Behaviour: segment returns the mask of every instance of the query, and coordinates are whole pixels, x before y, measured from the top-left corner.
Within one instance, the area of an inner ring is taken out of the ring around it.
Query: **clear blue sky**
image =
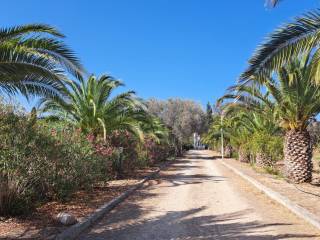
[[[5,1],[1,3],[2,10],[0,21],[2,26],[31,23],[46,23],[55,26],[67,36],[66,41],[78,55],[89,72],[97,74],[108,73],[124,81],[128,89],[136,90],[139,95],[144,98],[156,97],[162,99],[177,97],[192,99],[201,103],[211,102],[224,93],[225,89],[232,84],[246,66],[246,62],[256,47],[274,28],[300,14],[320,6],[319,0],[285,0],[275,9],[267,9],[264,5],[264,0],[231,0],[227,1],[209,0],[77,0],[57,0],[51,1],[37,0],[19,1]]]

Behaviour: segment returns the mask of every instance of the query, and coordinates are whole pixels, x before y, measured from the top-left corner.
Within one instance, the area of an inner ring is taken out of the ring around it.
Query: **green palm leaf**
[[[31,24],[20,26],[0,29],[0,91],[10,95],[21,93],[27,97],[34,96],[44,96],[51,97],[58,96],[63,88],[63,82],[65,81],[66,75],[71,74],[80,80],[85,72],[80,62],[73,52],[59,39],[65,36],[51,26],[38,24]]]
[[[294,21],[276,29],[273,33],[268,36],[265,42],[260,45],[249,61],[249,68],[242,74],[240,78],[242,82],[247,82],[251,80],[252,76],[270,76],[273,72],[278,70],[292,59],[296,58],[305,52],[309,52],[314,49],[319,52],[318,48],[320,37],[320,10],[315,10],[295,19]],[[318,77],[317,80],[319,82]]]
[[[115,130],[126,130],[130,132],[139,139],[142,140],[145,134],[154,134],[156,131],[151,131],[150,126],[154,126],[153,118],[147,113],[145,105],[140,99],[136,97],[133,91],[121,93],[112,97],[114,90],[124,84],[108,75],[103,75],[100,77],[90,76],[88,80],[70,81],[66,81],[61,90],[61,94],[57,96],[43,98],[39,101],[39,105],[42,112],[46,112],[65,120],[72,122],[77,125],[85,132],[95,134],[96,136],[101,135],[105,139],[107,135],[111,133]],[[158,126],[157,130],[161,130]]]

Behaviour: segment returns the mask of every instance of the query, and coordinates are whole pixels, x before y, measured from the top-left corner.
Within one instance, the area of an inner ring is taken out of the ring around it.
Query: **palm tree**
[[[42,112],[48,112],[65,120],[74,123],[84,131],[82,132],[91,133],[96,137],[101,134],[105,140],[108,134],[115,130],[127,130],[142,139],[143,135],[141,127],[141,121],[145,116],[145,111],[144,106],[140,100],[136,97],[134,92],[132,91],[122,93],[112,98],[111,96],[115,89],[123,85],[121,82],[107,75],[103,75],[100,77],[90,76],[87,81],[81,80],[79,82],[73,81],[67,82],[63,89],[61,97],[47,98],[42,98],[39,104]]]
[[[270,77],[274,71],[277,71],[292,60],[290,59],[295,59],[305,52],[313,51],[315,56],[313,59],[314,68],[312,74],[314,75],[312,80],[319,84],[320,82],[320,66],[319,62],[320,58],[320,50],[319,46],[320,32],[320,10],[314,10],[300,17],[298,17],[293,21],[276,29],[273,33],[269,35],[265,42],[261,44],[254,54],[249,60],[249,66],[245,72],[241,74],[240,79],[241,82],[250,82],[253,76],[263,76]]]
[[[250,148],[250,153],[255,155],[256,165],[259,167],[272,167],[275,160],[273,156],[272,150],[269,149],[268,142],[277,140],[281,132],[275,121],[273,113],[274,109],[274,103],[269,100],[268,94],[264,94],[254,87],[240,85],[229,88],[230,93],[227,94],[218,100],[218,104],[222,104],[223,101],[231,99],[235,101],[225,103],[222,107],[224,110],[227,117],[229,116],[230,120],[234,123],[234,127],[241,129],[240,136],[236,136]],[[239,153],[241,159],[245,159],[245,157],[241,155],[245,154],[244,148],[240,155]],[[236,90],[236,95],[231,93]]]
[[[230,112],[226,111],[222,120],[221,121],[221,116],[215,116],[212,123],[209,128],[208,133],[203,137],[202,141],[206,144],[215,145],[219,145],[221,141],[221,129],[223,132],[223,137],[225,149],[225,153],[224,154],[226,158],[231,157],[233,148],[238,150],[239,160],[243,162],[249,162],[249,156],[247,151],[246,146],[248,142],[248,138],[249,134],[245,134],[247,130],[240,125],[236,115],[234,115]],[[228,110],[225,107],[224,110]]]
[[[227,147],[228,146],[230,145],[230,141],[227,129],[228,124],[227,120],[229,119],[224,119],[224,121],[221,121],[221,115],[216,115],[212,117],[212,121],[210,125],[208,127],[208,131],[202,138],[202,142],[205,144],[210,145],[215,148],[220,144],[221,140],[221,129],[224,129],[224,143]],[[225,157],[229,157],[229,154],[225,153]]]
[[[139,119],[141,123],[141,127],[144,133],[144,135],[146,135],[156,141],[158,144],[163,143],[168,143],[169,137],[169,130],[159,118],[152,115],[146,111],[143,116]]]
[[[27,97],[31,95],[44,96],[56,96],[60,94],[60,91],[63,87],[63,82],[66,72],[80,78],[83,73],[83,68],[74,54],[60,39],[64,36],[52,26],[37,24],[25,25],[0,29],[0,91],[10,95],[20,92]]]
[[[277,78],[265,77],[258,76],[251,79],[254,83],[263,84],[270,95],[276,107],[274,113],[279,120],[279,124],[285,131],[284,155],[285,159],[287,177],[295,182],[309,182],[312,178],[312,152],[310,135],[307,130],[308,125],[320,111],[320,86],[313,81],[314,73],[314,63],[318,57],[318,53],[311,52],[311,53],[302,55],[298,58],[292,59],[290,63],[278,70],[277,74]],[[238,89],[241,93],[241,84]]]

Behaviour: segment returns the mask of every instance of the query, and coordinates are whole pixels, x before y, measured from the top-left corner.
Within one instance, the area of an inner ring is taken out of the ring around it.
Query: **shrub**
[[[114,154],[112,159],[113,163],[113,171],[117,173],[117,177],[121,177],[126,172],[130,172],[134,170],[137,166],[138,156],[137,148],[139,140],[132,134],[125,130],[119,131],[121,130],[114,130],[107,138],[107,142],[115,149]],[[122,149],[121,151],[118,149]]]
[[[132,134],[125,130],[122,131],[116,130],[107,136],[106,140],[96,137],[92,135],[89,135],[88,138],[92,145],[96,153],[101,156],[110,160],[107,167],[109,174],[115,178],[119,178],[123,177],[124,173],[132,171],[136,166],[136,162],[138,158],[137,147],[138,142],[136,138]]]
[[[249,144],[250,146],[251,152],[255,155],[258,153],[263,153],[267,155],[273,163],[272,166],[276,162],[283,159],[283,139],[281,136],[275,135],[271,135],[267,133],[258,133],[260,134],[255,134],[253,135]]]
[[[53,148],[46,144],[41,147],[47,150],[47,157],[51,158],[50,164],[52,171],[47,176],[47,186],[50,186],[49,193],[51,193],[51,197],[58,199],[65,199],[69,197],[71,193],[80,188],[90,188],[93,183],[98,180],[107,180],[107,166],[110,159],[108,156],[104,156],[99,154],[92,148],[92,144],[88,141],[87,137],[82,134],[80,130],[63,122],[58,122],[54,123],[50,122],[41,124],[41,130],[46,136],[50,135],[54,142]]]
[[[30,140],[35,136],[31,133],[33,132],[33,127],[28,119],[17,115],[12,111],[7,108],[2,108],[0,114],[0,134],[1,138],[0,147],[0,167],[1,185],[0,194],[1,192],[0,201],[0,215],[15,214],[19,214],[27,210],[22,206],[29,206],[32,202],[34,197],[35,183],[38,182],[38,177],[31,173],[34,171],[40,171],[34,168],[38,160],[32,144]],[[35,158],[35,162],[31,161]]]
[[[0,215],[17,215],[26,213],[39,203],[51,200],[65,201],[76,191],[80,189],[89,189],[95,182],[107,180],[111,177],[122,177],[124,173],[131,172],[134,168],[144,165],[148,165],[165,159],[176,152],[174,146],[165,143],[159,144],[148,137],[144,143],[138,141],[136,137],[126,131],[114,131],[107,137],[106,141],[97,138],[93,135],[84,135],[80,130],[69,124],[56,118],[37,119],[35,110],[29,115],[11,105],[0,104]]]
[[[164,161],[171,157],[175,157],[175,148],[174,146],[164,142],[160,143],[156,142],[154,139],[150,138],[146,138],[144,142],[143,147],[145,150],[145,158],[148,165],[156,163],[162,161]]]
[[[65,200],[77,189],[90,187],[93,182],[105,178],[105,162],[110,160],[96,153],[85,137],[76,129],[63,122],[47,122],[43,120],[36,122],[36,116],[28,116],[24,114],[18,113],[6,106],[1,106],[0,113],[0,135],[1,139],[0,146],[0,215],[15,215],[25,213],[33,207],[37,202],[44,201],[51,199]]]

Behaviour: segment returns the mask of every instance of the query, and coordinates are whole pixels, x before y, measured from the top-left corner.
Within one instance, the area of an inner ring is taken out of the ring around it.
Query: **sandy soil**
[[[258,172],[253,169],[249,164],[241,163],[233,159],[225,159],[224,161],[236,168],[247,175],[257,180],[266,186],[287,197],[292,201],[308,210],[314,214],[320,216],[320,203],[319,205],[320,197],[320,184],[308,184],[310,183],[296,184],[289,183],[284,179],[280,178],[274,175],[268,174],[260,171]],[[212,151],[211,154],[215,154]]]
[[[79,220],[87,217],[99,207],[123,193],[144,177],[159,168],[157,167],[152,167],[135,171],[130,175],[126,176],[126,179],[120,180],[114,180],[98,184],[90,191],[79,191],[75,193],[69,201],[63,203],[54,201],[46,203],[38,207],[34,212],[29,215],[15,218],[0,218],[0,240],[5,239],[54,239],[57,234],[66,229],[67,228],[55,220],[56,215],[60,212],[67,212],[72,214]]]
[[[216,159],[202,151],[191,151],[185,158],[179,160],[165,171],[156,179],[148,182],[144,187],[107,215],[91,229],[81,235],[78,239],[115,239],[119,240],[148,239],[168,239],[172,240],[193,239],[244,239],[248,240],[283,239],[320,239],[320,233],[311,226],[268,198],[221,165]]]

